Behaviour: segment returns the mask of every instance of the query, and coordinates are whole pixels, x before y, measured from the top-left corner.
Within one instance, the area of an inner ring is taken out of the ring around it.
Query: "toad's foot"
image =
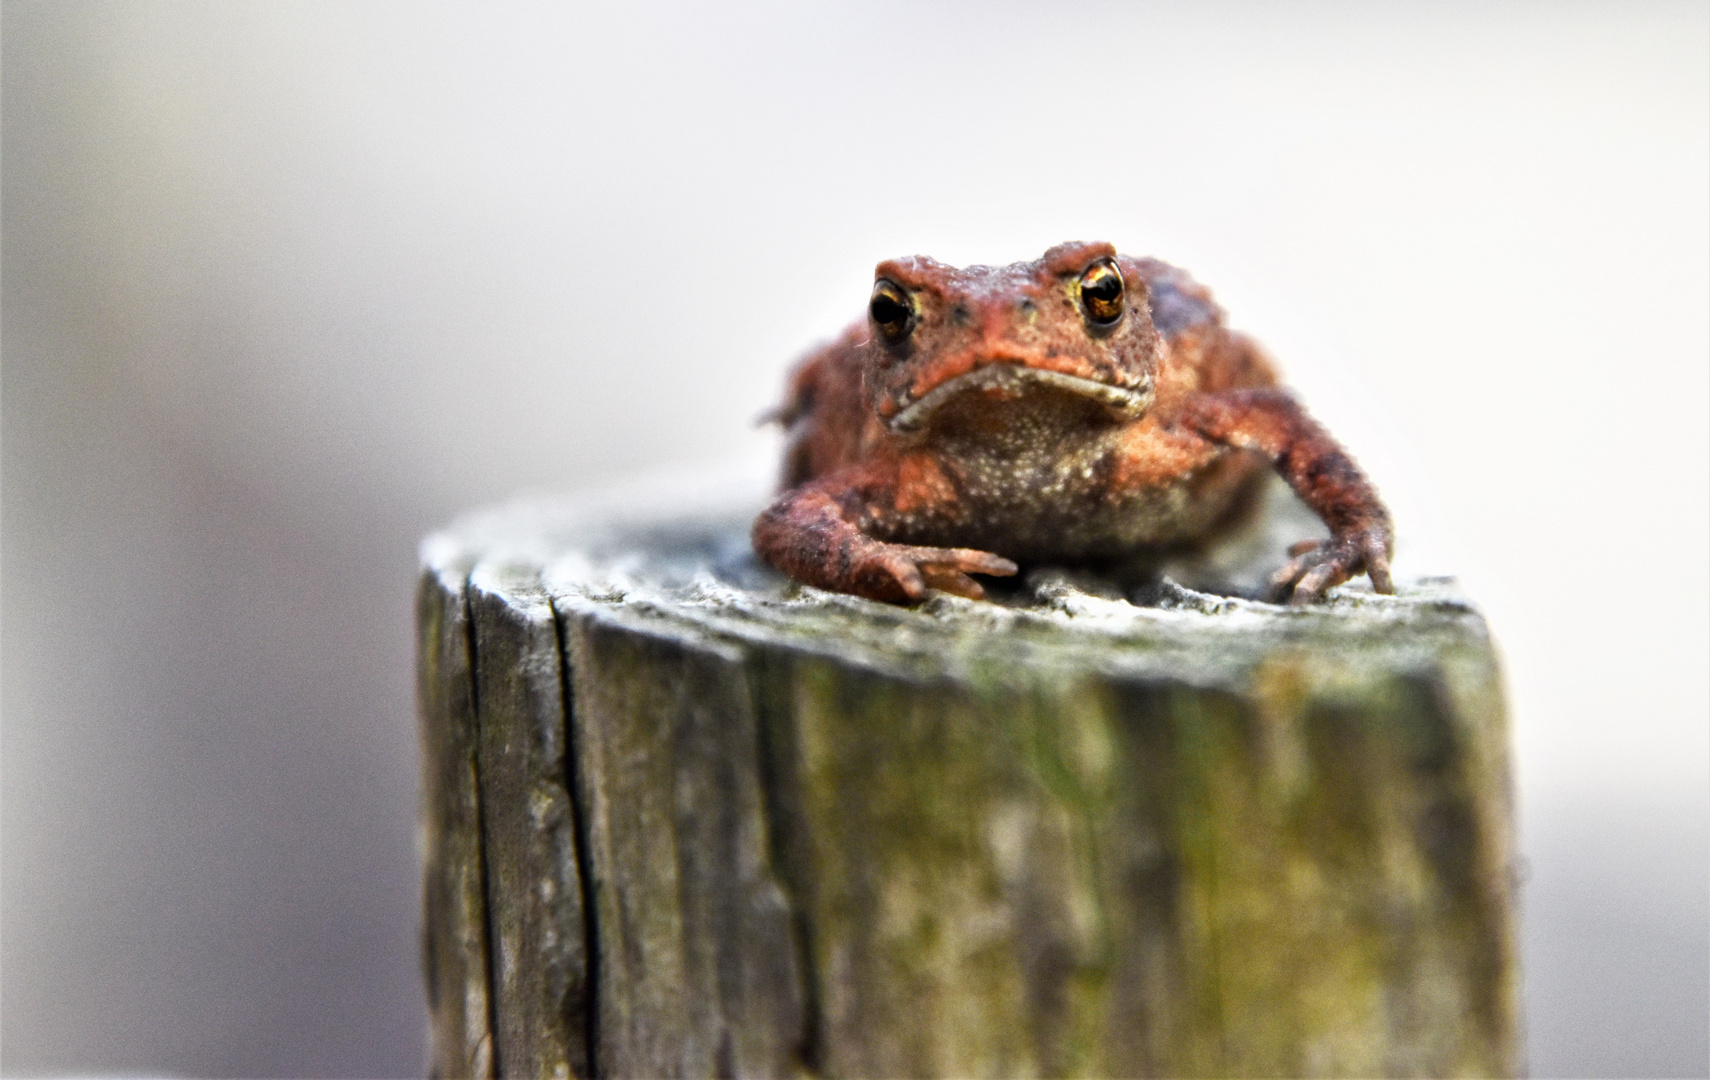
[[[1369,576],[1376,592],[1389,594],[1394,592],[1389,565],[1391,540],[1387,529],[1375,527],[1321,541],[1305,541],[1289,548],[1292,559],[1275,573],[1270,580],[1272,601],[1305,604],[1317,600],[1329,589],[1362,572]]]
[[[984,589],[968,575],[976,573],[997,576],[1010,576],[1017,572],[1017,564],[991,553],[972,549],[900,545],[874,542],[855,568],[856,592],[871,598],[892,601],[921,599],[929,587],[973,599],[984,599]]]

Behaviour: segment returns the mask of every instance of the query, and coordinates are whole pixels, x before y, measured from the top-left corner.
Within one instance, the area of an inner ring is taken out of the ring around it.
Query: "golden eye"
[[[1084,271],[1079,281],[1081,301],[1089,319],[1095,323],[1106,324],[1112,323],[1121,317],[1123,310],[1123,280],[1120,272],[1113,262],[1104,260],[1094,264]]]
[[[912,328],[913,310],[906,293],[898,286],[884,278],[876,282],[868,310],[874,322],[886,339],[895,342],[905,337]]]

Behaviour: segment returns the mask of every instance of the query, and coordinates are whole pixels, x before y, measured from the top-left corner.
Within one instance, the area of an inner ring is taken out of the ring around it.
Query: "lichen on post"
[[[1404,583],[1394,598],[1346,586],[1321,605],[1288,609],[1175,584],[1249,581],[1264,571],[1226,553],[1126,597],[1068,572],[1038,570],[990,603],[938,595],[912,608],[798,587],[757,563],[746,545],[750,507],[713,499],[663,512],[527,503],[468,519],[427,545],[421,604],[430,985],[439,1075],[528,1072],[631,1076],[1511,1075],[1520,1068],[1506,731],[1499,672],[1483,619],[1443,581]]]

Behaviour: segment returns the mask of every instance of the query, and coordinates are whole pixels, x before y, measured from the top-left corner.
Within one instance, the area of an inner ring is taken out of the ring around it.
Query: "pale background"
[[[527,488],[576,489],[673,462],[771,450],[749,421],[771,401],[790,357],[859,312],[877,259],[919,251],[957,262],[1023,259],[1064,238],[1103,238],[1186,265],[1276,354],[1309,404],[1376,475],[1403,532],[1398,572],[1456,571],[1487,611],[1507,658],[1518,750],[1531,1063],[1537,1075],[1705,1075],[1710,954],[1710,626],[1710,17],[1705,4],[860,4],[824,5],[16,4],[4,5],[4,583],[3,1022],[0,1064],[9,1075],[69,1071],[240,1075],[404,1075],[422,1067],[424,1011],[418,977],[411,601],[416,540],[462,509]]]

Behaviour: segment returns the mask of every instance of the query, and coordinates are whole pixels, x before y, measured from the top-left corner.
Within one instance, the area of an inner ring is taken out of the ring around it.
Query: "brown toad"
[[[1067,243],[1028,263],[958,269],[921,256],[879,263],[867,317],[795,367],[777,416],[789,429],[782,494],[755,522],[752,539],[759,555],[801,582],[884,601],[918,600],[929,586],[977,599],[985,592],[968,574],[1010,575],[1020,563],[1126,568],[1213,541],[1243,517],[1268,466],[1277,470],[1332,531],[1329,540],[1296,546],[1272,580],[1276,597],[1304,603],[1362,571],[1380,592],[1391,592],[1392,526],[1382,500],[1349,456],[1277,382],[1276,371],[1255,342],[1223,326],[1223,312],[1188,274],[1155,259],[1122,256],[1106,243]]]

